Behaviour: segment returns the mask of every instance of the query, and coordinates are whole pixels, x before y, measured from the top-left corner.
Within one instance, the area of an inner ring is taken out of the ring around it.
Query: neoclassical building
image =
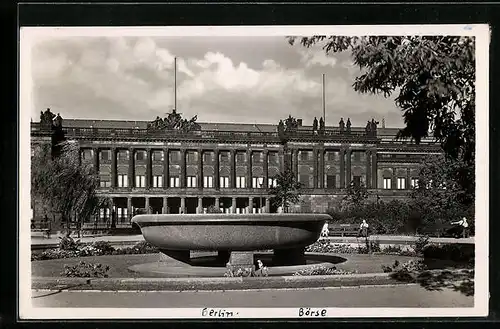
[[[302,120],[296,120],[294,125],[283,124],[195,123],[196,119],[182,121],[175,110],[164,120],[158,118],[154,122],[132,121],[65,119],[46,112],[39,122],[31,123],[32,150],[44,143],[54,143],[54,130],[66,138],[77,141],[80,147],[81,161],[91,164],[99,174],[100,182],[99,194],[111,197],[112,204],[109,208],[100,210],[98,221],[107,222],[114,213],[117,226],[127,226],[133,214],[140,208],[152,213],[203,213],[212,205],[228,213],[277,212],[277,207],[271,203],[268,188],[276,184],[275,176],[289,166],[303,186],[301,202],[293,207],[293,211],[323,212],[338,206],[348,184],[364,184],[379,199],[404,198],[416,181],[421,156],[440,152],[440,147],[429,140],[416,145],[410,141],[396,140],[397,128],[378,128],[369,124],[365,127],[333,126],[302,125]],[[43,216],[35,210],[35,217]]]

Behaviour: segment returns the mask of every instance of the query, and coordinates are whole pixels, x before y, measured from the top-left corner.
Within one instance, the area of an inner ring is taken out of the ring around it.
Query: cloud
[[[171,110],[174,105],[174,59],[177,55],[177,103],[179,110],[187,116],[198,115],[199,121],[244,122],[261,122],[274,123],[290,114],[304,119],[305,123],[322,114],[322,98],[321,75],[310,73],[318,66],[328,69],[326,89],[327,117],[331,118],[350,115],[354,118],[367,111],[373,116],[395,111],[391,102],[376,96],[361,96],[351,89],[355,69],[344,62],[315,49],[300,49],[303,66],[287,65],[286,57],[261,58],[259,63],[249,54],[244,54],[248,60],[233,61],[223,50],[207,51],[201,55],[182,53],[171,44],[147,37],[132,38],[122,37],[105,38],[69,38],[55,42],[50,40],[37,43],[32,55],[35,105],[32,116],[36,117],[41,109],[51,107],[65,117],[137,120],[150,120]],[[297,50],[291,47],[280,49],[282,53],[296,54]],[[360,119],[359,125],[364,125],[365,121]],[[283,47],[289,47],[285,42]]]

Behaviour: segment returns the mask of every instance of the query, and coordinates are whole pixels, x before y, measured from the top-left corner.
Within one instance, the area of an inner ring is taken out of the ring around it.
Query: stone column
[[[352,180],[351,173],[351,149],[347,149],[346,152],[346,186],[350,186]]]
[[[365,156],[366,158],[366,188],[368,189],[372,188],[371,175],[371,164],[370,166],[371,160],[371,152],[370,150],[366,150]]]
[[[214,167],[214,186],[218,191],[220,187],[220,172],[219,155],[219,151],[220,150],[216,149],[214,151],[214,158],[215,162]]]
[[[376,150],[372,150],[371,155],[371,161],[372,179],[372,188],[378,188],[378,182],[377,159],[377,155]]]
[[[163,214],[167,214],[169,213],[168,208],[168,197],[164,196],[163,199]]]
[[[181,153],[180,172],[180,187],[183,188],[186,186],[186,149],[181,149]]]
[[[340,152],[340,188],[344,188],[346,187],[345,180],[345,149],[341,149]]]
[[[111,197],[110,199],[111,201],[109,207],[109,218],[108,225],[111,225],[109,226],[114,227],[114,220],[113,216],[114,206],[114,198]]]
[[[232,149],[231,151],[230,149],[230,157],[231,157],[230,161],[231,165],[230,164],[231,173],[230,182],[230,186],[231,188],[235,188],[236,186],[236,150]]]
[[[318,149],[314,148],[316,149],[313,149],[313,157],[314,161],[313,166],[313,188],[316,189],[318,188],[318,182],[319,176],[318,167]]]
[[[181,197],[181,203],[179,211],[182,214],[186,213],[185,212],[185,197]]]
[[[147,214],[151,214],[150,203],[150,198],[147,196],[145,196],[145,206]]]
[[[406,184],[405,188],[407,189],[411,189],[411,175],[410,168],[407,168],[406,183]]]
[[[135,172],[135,164],[134,160],[135,152],[134,148],[129,148],[128,153],[129,151],[129,155],[128,174],[128,182],[129,188],[133,188],[134,186],[135,178],[134,180]]]
[[[203,151],[204,150],[200,149],[198,151],[198,187],[199,189],[203,189],[204,187],[203,183],[204,185],[203,162]]]
[[[264,175],[263,180],[264,180],[263,184],[263,188],[267,189],[269,187],[268,184],[269,177],[268,170],[269,165],[268,156],[268,150],[264,150],[263,153],[263,171]]]
[[[163,188],[167,190],[170,184],[169,169],[169,150],[168,148],[164,148],[163,151],[164,155],[163,170]]]
[[[112,147],[114,148],[111,148],[111,188],[115,188],[116,187],[117,177],[117,165],[116,152],[116,148]]]
[[[151,183],[152,181],[152,151],[151,149],[147,149],[147,156],[146,175],[146,189],[148,189],[153,186],[152,185]]]
[[[129,219],[129,220],[131,219],[133,214],[131,213],[133,212],[132,205],[132,199],[131,197],[127,197],[127,211]]]
[[[391,183],[391,188],[393,189],[397,189],[396,172],[396,168],[394,167],[392,168]]]
[[[247,180],[246,184],[246,188],[251,188],[253,187],[252,182],[252,150],[248,149],[246,153],[247,159],[247,175],[246,180]]]
[[[202,198],[200,197],[198,198],[197,213],[202,214],[203,212]]]
[[[324,148],[320,148],[319,153],[320,151],[319,174],[319,187],[323,189],[325,184],[324,185],[325,179],[325,150]]]
[[[280,172],[284,172],[285,170],[285,156],[286,156],[283,149],[280,149],[278,152],[278,158],[280,170]]]
[[[294,152],[294,167],[293,169],[295,174],[295,178],[298,179],[299,172],[298,167],[299,169],[298,162],[298,157],[299,151],[297,148]]]
[[[269,198],[266,197],[265,200],[265,212],[268,213],[270,212],[270,203]]]
[[[253,197],[249,197],[248,204],[248,212],[249,214],[253,213]]]
[[[231,209],[231,213],[236,213],[236,197],[233,197],[232,200]]]
[[[220,201],[219,197],[215,197],[215,205],[216,209],[219,209],[220,211]]]
[[[92,149],[93,153],[93,166],[96,173],[99,173],[99,148],[94,148]]]

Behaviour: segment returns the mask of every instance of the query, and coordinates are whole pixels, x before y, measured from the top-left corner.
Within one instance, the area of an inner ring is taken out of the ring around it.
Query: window
[[[236,162],[241,162],[239,163],[245,162],[245,153],[240,152],[236,154]]]
[[[309,187],[309,175],[299,175],[299,181],[302,185],[304,187]]]
[[[220,161],[229,161],[229,152],[225,151],[221,151],[220,154]]]
[[[145,160],[146,156],[146,152],[144,151],[137,151],[136,154],[136,160],[140,161]]]
[[[128,209],[126,208],[117,208],[117,217],[118,221],[122,223],[127,219],[128,219]]]
[[[268,155],[268,162],[273,164],[277,164],[278,163],[279,157],[277,153],[275,152],[269,152]]]
[[[100,187],[102,187],[107,188],[111,186],[111,182],[108,180],[101,180],[100,183]]]
[[[176,188],[180,187],[180,178],[177,176],[170,176],[170,187],[174,187]]]
[[[411,178],[411,188],[418,188],[418,178]]]
[[[229,177],[227,176],[220,176],[220,187],[223,188],[229,188]]]
[[[145,178],[147,178],[143,175],[136,175],[135,178],[136,178],[135,183],[135,187],[144,188],[145,186]]]
[[[128,160],[128,151],[118,151],[118,152],[117,156],[118,160]]]
[[[170,153],[169,151],[170,162],[173,163],[179,163],[180,161],[180,151],[171,151]]]
[[[328,161],[335,161],[336,159],[336,152],[329,152],[328,151],[327,156]]]
[[[360,161],[361,159],[361,152],[353,152],[353,161]]]
[[[237,176],[236,179],[236,188],[245,188],[246,186],[246,177],[244,176]]]
[[[118,177],[118,187],[128,187],[128,176],[125,174],[119,174]]]
[[[334,189],[336,186],[336,175],[327,175],[326,178],[326,188],[329,189]]]
[[[405,189],[406,187],[406,178],[398,177],[397,180],[397,188],[400,189]]]
[[[203,153],[203,162],[206,163],[211,163],[212,161],[212,153],[210,152],[207,152]]]
[[[252,162],[254,163],[258,163],[262,162],[262,153],[260,152],[254,152],[252,155]]]
[[[163,187],[163,176],[161,175],[154,175],[153,178],[153,187]]]
[[[100,153],[100,159],[106,161],[110,160],[110,150],[102,150]]]
[[[211,176],[204,176],[204,186],[202,187],[209,188],[213,188],[213,177]]]
[[[309,151],[300,151],[300,160],[307,161],[309,158]]]
[[[153,155],[153,160],[156,161],[163,161],[164,159],[163,152],[161,151],[154,151],[152,155]]]
[[[277,182],[276,178],[268,178],[268,186],[271,187],[275,187],[277,186]]]
[[[196,187],[197,185],[197,177],[195,176],[187,176],[186,179],[187,177],[186,187],[192,188],[190,187]]]
[[[187,158],[187,162],[193,163],[191,162],[196,162],[197,156],[196,158],[196,153],[194,151],[190,151],[186,153]]]
[[[391,189],[391,178],[384,178],[383,181],[383,188],[386,189]]]
[[[353,183],[355,187],[360,187],[361,185],[361,176],[353,176]]]
[[[263,188],[264,186],[263,187],[264,178],[262,177],[252,177],[252,188]]]
[[[110,209],[108,208],[100,208],[99,215],[99,219],[100,217],[101,221],[104,221],[105,219],[111,217],[109,216],[110,214]]]
[[[82,151],[82,159],[84,160],[88,160],[92,159],[92,151],[89,149],[87,149]]]

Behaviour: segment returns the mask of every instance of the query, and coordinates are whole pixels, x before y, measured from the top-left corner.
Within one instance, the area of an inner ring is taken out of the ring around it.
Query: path
[[[242,291],[228,291],[134,292],[65,291],[61,292],[51,291],[33,291],[33,307],[106,307],[129,308],[154,308],[205,307],[234,308],[245,307],[473,307],[474,299],[447,288],[440,291],[429,291],[417,285],[395,285],[393,286],[370,286],[315,289],[305,289]]]
[[[134,244],[144,240],[143,235],[126,235],[120,236],[87,236],[80,239],[81,243],[90,243],[96,241],[108,241],[112,244]],[[404,244],[411,243],[417,240],[419,237],[411,236],[400,236],[378,235],[374,235],[369,238],[375,240],[377,240],[382,244]],[[55,246],[59,243],[59,239],[56,234],[49,239],[41,237],[34,237],[30,240],[33,247],[38,247],[47,246],[45,247]],[[430,238],[429,242],[438,243],[449,243],[453,244],[458,243],[474,244],[474,237],[469,238],[462,238],[458,239],[452,238]],[[364,243],[364,238],[348,237],[328,237],[327,239],[335,243]]]

